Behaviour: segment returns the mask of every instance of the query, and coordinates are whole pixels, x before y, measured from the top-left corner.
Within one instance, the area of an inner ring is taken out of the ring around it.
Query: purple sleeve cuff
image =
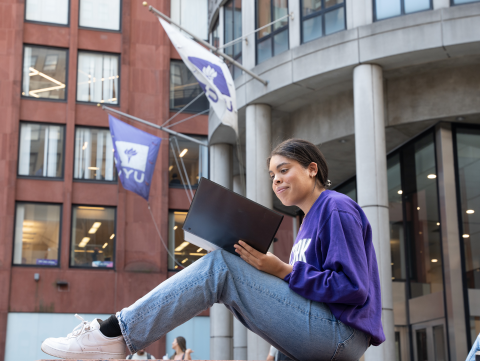
[[[289,283],[292,273],[289,273],[283,280],[288,283]]]

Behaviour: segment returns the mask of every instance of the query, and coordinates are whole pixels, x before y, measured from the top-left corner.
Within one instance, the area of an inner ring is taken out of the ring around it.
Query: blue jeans
[[[475,356],[476,352],[480,351],[480,334],[479,334],[474,343],[466,359],[466,361],[475,361]]]
[[[308,300],[292,291],[286,282],[276,277],[255,269],[240,258],[220,249],[208,254],[174,276],[169,278],[135,303],[116,314],[128,348],[133,353],[156,341],[170,331],[216,303],[222,303],[249,329],[291,358],[301,360],[358,360],[365,352],[369,344],[370,336],[344,324],[337,320],[326,305]]]

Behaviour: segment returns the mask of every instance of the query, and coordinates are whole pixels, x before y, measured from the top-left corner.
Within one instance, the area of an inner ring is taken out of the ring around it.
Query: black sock
[[[100,325],[100,330],[102,334],[108,337],[114,337],[121,336],[122,334],[119,324],[119,323],[115,315],[113,315],[104,321],[100,320],[98,320]]]

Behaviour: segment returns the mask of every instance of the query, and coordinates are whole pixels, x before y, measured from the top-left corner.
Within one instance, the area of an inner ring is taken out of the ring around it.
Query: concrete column
[[[433,0],[433,9],[436,10],[442,8],[446,8],[450,7],[450,0]]]
[[[247,198],[251,199],[269,208],[273,208],[273,202],[271,186],[271,181],[269,177],[266,160],[271,151],[271,109],[269,105],[261,104],[253,104],[246,107],[246,194]],[[264,340],[252,332],[248,331],[247,339],[248,347],[248,360],[264,360],[268,355],[270,345]]]
[[[210,360],[231,360],[233,357],[233,315],[224,305],[216,303],[210,310]],[[210,146],[210,179],[215,182],[232,190],[232,170],[233,166],[232,147],[230,144],[215,144]]]
[[[301,33],[300,27],[301,25],[300,0],[288,0],[288,12],[289,14],[293,12],[293,20],[289,18],[289,49],[292,49],[301,45]]]
[[[243,34],[249,34],[255,30],[255,1],[249,0],[242,0],[242,30]],[[242,41],[242,64],[248,69],[255,67],[255,34],[252,34]]]
[[[389,228],[389,218],[385,134],[383,80],[383,72],[379,65],[366,64],[357,66],[354,70],[354,102],[356,169],[358,203],[364,211],[372,227],[373,241],[377,259],[381,284],[382,306],[382,322],[386,338],[385,342],[379,347],[370,347],[365,355],[365,361],[395,360],[395,347],[393,313],[391,263]]]
[[[351,29],[359,27],[365,25],[373,23],[373,0],[356,0],[354,1],[346,1],[346,23],[347,29]]]
[[[459,237],[454,159],[452,131],[450,123],[443,123],[436,128],[436,143],[437,169],[441,232],[442,239],[445,286],[446,306],[448,327],[447,331],[449,340],[451,361],[462,361],[466,359],[468,351],[467,346],[463,288],[461,254],[461,243]]]

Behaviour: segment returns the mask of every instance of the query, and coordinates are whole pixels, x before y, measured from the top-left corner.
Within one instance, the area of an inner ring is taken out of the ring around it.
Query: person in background
[[[273,346],[271,346],[269,350],[269,353],[266,360],[269,361],[274,361],[276,360],[276,356],[278,352],[278,350]]]
[[[178,176],[175,172],[172,176],[172,178],[170,182],[168,183],[171,185],[177,184],[181,184],[181,182],[179,178],[178,180]]]
[[[480,351],[480,334],[479,334],[474,343],[466,359],[466,361],[476,361],[476,356]]]
[[[192,350],[186,348],[186,341],[184,337],[180,336],[177,336],[172,343],[172,349],[176,352],[172,355],[171,359],[176,360],[192,360],[191,357]]]
[[[145,353],[145,349],[140,349],[142,350],[137,351],[137,353],[127,356],[126,360],[143,360],[156,359],[154,356],[146,352]]]

